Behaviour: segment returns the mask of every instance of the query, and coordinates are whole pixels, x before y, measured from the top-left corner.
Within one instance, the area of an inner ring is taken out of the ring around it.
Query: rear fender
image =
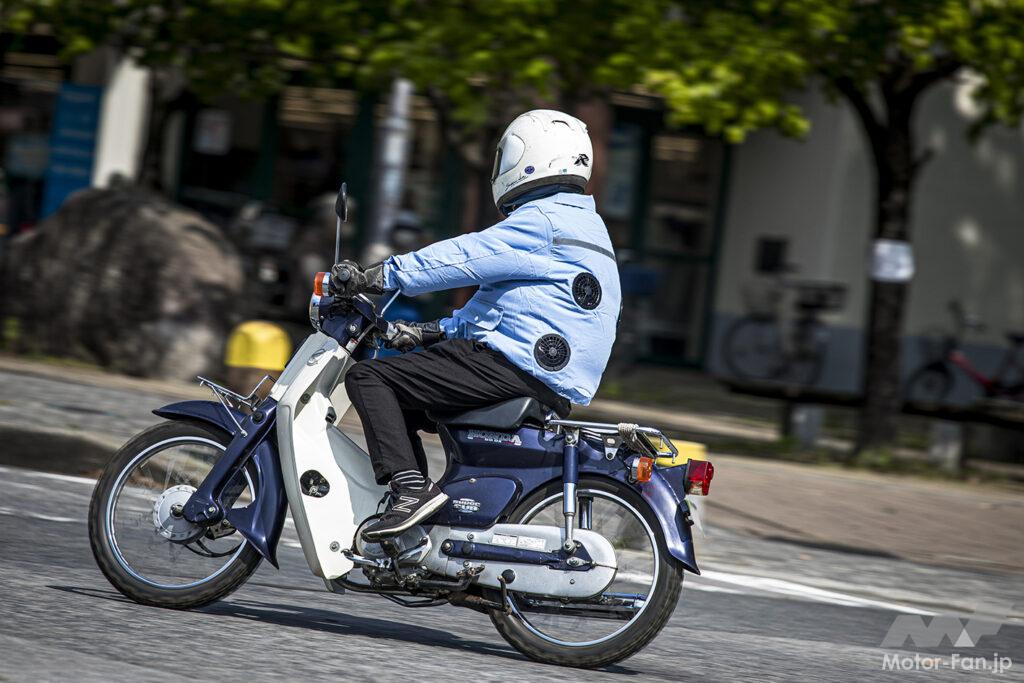
[[[276,430],[271,428],[269,434],[254,444],[247,446],[257,473],[257,496],[251,504],[243,508],[232,508],[227,511],[226,518],[270,563],[277,567],[276,549],[283,529],[287,507],[287,500],[281,474],[275,434]],[[171,420],[194,420],[210,424],[234,435],[235,440],[242,438],[221,404],[211,401],[186,401],[168,405],[153,411],[156,415]],[[241,423],[247,418],[242,412],[232,409],[235,418]]]
[[[627,467],[609,467],[609,462],[603,457],[581,457],[598,451],[589,447],[581,448],[580,473],[614,478],[637,491],[648,505],[660,524],[669,554],[691,572],[699,575],[700,571],[695,558],[688,506],[684,497],[676,492],[684,490],[684,479],[685,467],[655,468],[649,481],[642,484],[629,481]]]

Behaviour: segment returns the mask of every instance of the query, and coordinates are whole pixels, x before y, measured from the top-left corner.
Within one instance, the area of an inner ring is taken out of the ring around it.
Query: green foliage
[[[699,125],[736,143],[758,128],[773,127],[790,136],[804,135],[809,125],[798,107],[786,99],[792,92],[819,83],[833,95],[916,93],[966,66],[982,76],[976,93],[989,121],[1017,122],[1024,111],[1024,0],[559,0],[395,0],[373,3],[343,0],[124,0],[91,4],[72,0],[6,0],[2,14],[9,31],[45,22],[64,40],[69,56],[109,42],[133,52],[144,65],[181,67],[197,91],[210,95],[228,91],[257,97],[278,90],[297,68],[323,83],[354,77],[362,87],[375,88],[401,73],[442,106],[450,122],[469,129],[483,127],[508,108],[537,103],[557,105],[601,95],[610,89],[643,89],[663,96],[673,123]]]

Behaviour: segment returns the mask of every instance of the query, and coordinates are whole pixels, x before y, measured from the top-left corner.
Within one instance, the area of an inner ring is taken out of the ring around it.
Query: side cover
[[[276,548],[284,525],[287,503],[273,430],[270,435],[257,444],[252,454],[252,460],[257,472],[257,495],[253,503],[243,508],[231,508],[225,518],[268,560],[277,568]],[[230,434],[236,429],[219,403],[211,401],[186,401],[168,405],[153,411],[158,416],[172,420],[193,419],[217,426]],[[246,416],[239,411],[233,411],[239,422]]]

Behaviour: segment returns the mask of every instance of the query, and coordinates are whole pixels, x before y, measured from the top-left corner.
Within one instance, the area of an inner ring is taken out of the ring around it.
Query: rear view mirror
[[[335,207],[335,212],[338,218],[342,222],[347,222],[347,183],[343,182],[338,192]]]

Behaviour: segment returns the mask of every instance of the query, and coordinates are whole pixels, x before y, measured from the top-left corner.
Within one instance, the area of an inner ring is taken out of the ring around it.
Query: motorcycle
[[[246,582],[264,559],[278,569],[277,548],[289,509],[306,562],[328,591],[376,594],[410,608],[453,604],[486,613],[501,636],[525,656],[542,662],[580,667],[603,667],[634,654],[654,639],[676,608],[685,570],[699,575],[690,529],[695,512],[687,496],[707,495],[714,470],[710,462],[680,459],[673,443],[655,428],[564,419],[534,399],[524,397],[464,412],[432,412],[446,457],[446,469],[438,484],[451,500],[433,517],[393,538],[368,543],[359,532],[380,514],[387,489],[376,484],[368,456],[338,425],[350,405],[343,378],[358,360],[371,356],[396,333],[373,301],[362,295],[343,300],[330,295],[328,273],[317,273],[309,308],[313,330],[262,400],[257,387],[245,397],[202,377],[216,400],[178,402],[153,411],[165,420],[133,437],[112,457],[94,489],[89,512],[89,540],[99,568],[115,588],[137,603],[177,609],[195,609],[226,597]],[[338,227],[346,219],[345,185],[336,202]]]

